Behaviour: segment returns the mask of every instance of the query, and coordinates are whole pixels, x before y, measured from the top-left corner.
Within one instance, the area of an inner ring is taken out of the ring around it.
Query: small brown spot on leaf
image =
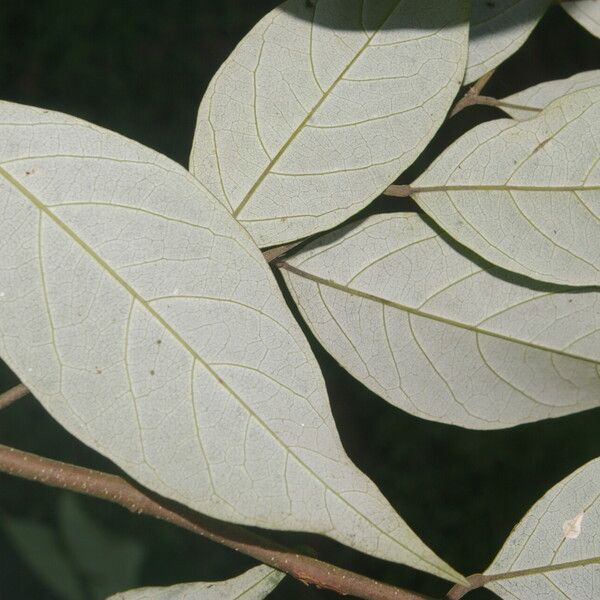
[[[150,370],[150,375],[153,376],[155,375],[155,370]]]

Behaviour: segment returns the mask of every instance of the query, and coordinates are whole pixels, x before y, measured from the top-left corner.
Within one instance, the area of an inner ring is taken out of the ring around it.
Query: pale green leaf
[[[536,503],[511,533],[502,549],[484,575],[486,586],[505,600],[597,600],[600,596],[600,489],[600,459],[596,459],[574,472],[554,487]]]
[[[35,575],[59,598],[66,600],[101,600],[111,593],[137,584],[144,550],[138,541],[107,530],[84,509],[83,500],[74,494],[62,493],[58,501],[58,528],[37,520],[12,517],[4,517],[3,524],[19,555]]]
[[[468,58],[465,79],[465,83],[473,82],[499,65],[517,51],[525,42],[545,12],[552,0],[471,0],[472,6]]]
[[[71,559],[85,579],[90,598],[99,600],[120,589],[131,587],[139,583],[139,576],[145,552],[139,541],[107,529],[88,512],[81,497],[74,494],[64,493],[59,497],[58,516],[61,536]]]
[[[544,82],[502,99],[498,105],[501,109],[515,119],[523,120],[537,116],[541,110],[557,99],[576,91],[600,85],[600,70],[593,70],[576,74],[571,77],[564,79]]]
[[[561,2],[562,7],[583,27],[596,37],[600,38],[600,2],[597,0],[568,0]]]
[[[417,203],[455,239],[494,264],[539,280],[579,286],[600,284],[600,86],[578,91],[553,102],[536,117],[525,121],[502,119],[482,124],[468,132],[446,150],[412,185],[418,190],[413,196]]]
[[[261,600],[267,597],[277,586],[285,575],[269,567],[263,565],[254,568],[239,576],[225,581],[208,583],[204,582],[181,584],[168,587],[140,588],[111,596],[108,600]]]
[[[462,81],[467,58],[467,0],[316,0],[313,6],[304,0],[289,0],[266,16],[241,42],[213,79],[201,104],[190,163],[191,172],[219,199],[248,230],[260,247],[279,244],[332,227],[362,209],[418,157],[442,123]]]
[[[402,213],[371,217],[361,224],[324,237],[289,259],[282,271],[304,318],[322,344],[346,370],[380,396],[407,412],[427,419],[478,429],[494,429],[562,415],[600,406],[600,292],[578,293],[553,293],[539,288],[533,289],[509,280],[496,268],[479,266],[456,250],[418,214]]]
[[[1,519],[4,530],[15,547],[17,554],[32,572],[54,595],[62,600],[86,600],[85,588],[71,557],[66,553],[56,529],[50,525],[33,519],[8,516]]]
[[[320,370],[308,344],[283,299],[269,267],[246,232],[184,169],[162,156],[120,136],[65,115],[2,102],[0,114],[0,355],[51,413],[67,430],[106,456],[147,487],[216,518],[270,528],[319,532],[375,556],[405,563],[452,579],[459,576],[425,547],[387,503],[374,484],[349,461],[338,436]]]

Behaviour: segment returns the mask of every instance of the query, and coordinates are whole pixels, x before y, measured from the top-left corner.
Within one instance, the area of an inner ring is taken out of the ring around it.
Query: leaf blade
[[[538,115],[540,111],[559,98],[576,91],[600,85],[600,69],[578,73],[566,79],[544,82],[502,99],[499,105],[501,109],[512,117],[521,120],[531,118]]]
[[[7,535],[13,544],[17,553],[30,570],[52,593],[65,600],[84,600],[86,596],[86,591],[80,576],[61,544],[61,540],[54,528],[46,523],[29,518],[7,516],[3,518],[2,525]]]
[[[507,119],[487,122],[469,131],[446,150],[412,186],[418,189],[413,198],[449,235],[490,262],[507,269],[541,281],[577,286],[598,285],[600,281],[600,221],[598,210],[598,198],[600,194],[600,173],[598,169],[597,139],[600,134],[600,86],[577,91],[552,103],[532,119],[517,122]]]
[[[484,585],[504,599],[566,598],[591,599],[595,597],[594,580],[600,569],[600,553],[594,539],[598,529],[600,461],[595,459],[570,475],[547,492],[529,511],[511,533],[498,555],[483,576],[489,581]]]
[[[264,600],[276,587],[286,575],[262,564],[237,577],[224,581],[209,583],[202,582],[182,584],[160,588],[141,588],[117,594],[106,600],[243,600]]]
[[[457,0],[444,3],[390,0],[369,0],[363,5],[355,0],[320,0],[313,9],[300,0],[290,0],[265,17],[241,43],[214,78],[201,105],[190,163],[191,172],[243,223],[260,246],[282,244],[338,224],[370,202],[416,158],[442,122],[459,87],[466,58],[466,2]]]
[[[597,327],[599,293],[525,287],[523,281],[507,279],[505,274],[489,265],[479,265],[457,251],[417,213],[401,213],[373,217],[315,242],[287,260],[281,271],[303,317],[323,346],[357,379],[393,405],[423,418],[477,429],[496,429],[598,407],[600,354],[594,348],[600,336]],[[580,315],[588,315],[585,324]]]
[[[146,487],[216,518],[276,529],[295,529],[324,534],[383,558],[405,560],[455,579],[461,577],[434,556],[392,509],[372,482],[353,466],[340,443],[317,362],[281,296],[277,283],[255,244],[222,206],[212,200],[191,175],[170,160],[118,135],[64,115],[3,102],[0,107],[4,145],[0,170],[0,239],[0,354],[54,417],[74,435],[115,462]]]
[[[600,38],[600,5],[594,0],[578,0],[575,2],[564,2],[560,4],[568,14],[595,37]]]
[[[550,4],[552,0],[495,0],[491,2],[487,0],[472,0],[471,19],[471,28],[469,42],[469,52],[464,84],[472,83],[499,65],[515,53],[525,42],[543,15]]]
[[[96,521],[84,508],[84,504],[80,496],[64,493],[59,496],[58,505],[58,520],[59,530],[67,550],[70,562],[75,565],[86,582],[86,588],[90,597],[100,600],[120,589],[131,587],[139,583],[142,564],[146,554],[140,541],[106,529],[101,523]]]

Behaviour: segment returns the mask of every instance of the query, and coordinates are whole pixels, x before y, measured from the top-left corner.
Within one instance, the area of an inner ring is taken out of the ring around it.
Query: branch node
[[[405,198],[411,196],[415,192],[415,188],[413,188],[409,185],[391,185],[382,193],[387,196],[401,198]]]
[[[476,81],[456,104],[449,114],[449,118],[453,117],[466,107],[476,104],[483,104],[495,106],[498,101],[496,99],[486,96],[481,96],[481,91],[491,78],[495,72],[495,68],[484,75]]]

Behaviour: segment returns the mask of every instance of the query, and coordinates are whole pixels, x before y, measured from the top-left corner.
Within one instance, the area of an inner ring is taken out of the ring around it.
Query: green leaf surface
[[[68,493],[60,493],[58,501],[58,528],[40,521],[7,516],[2,524],[22,559],[46,586],[58,597],[65,600],[103,600],[108,594],[137,584],[144,552],[139,542],[107,530],[85,510],[81,497]]]
[[[101,600],[115,591],[133,586],[139,583],[139,576],[145,552],[139,541],[108,530],[92,517],[84,507],[81,498],[73,494],[64,493],[59,497],[58,512],[60,532],[72,561],[78,567],[78,571],[85,579],[92,598]]]
[[[332,227],[362,209],[418,157],[442,123],[461,84],[466,61],[468,27],[467,0],[317,0],[311,4],[303,0],[289,0],[267,15],[241,42],[213,79],[201,104],[189,169],[242,223],[261,247],[284,243]]]
[[[600,594],[599,584],[600,568],[600,459],[596,459],[576,471],[555,486],[535,504],[511,533],[502,549],[484,575],[488,581],[485,586],[505,600],[596,600]]]
[[[545,12],[552,0],[471,0],[471,19],[468,58],[465,79],[465,84],[473,82],[498,66],[516,52],[525,42]]]
[[[281,270],[306,322],[326,349],[357,379],[395,406],[422,418],[478,429],[495,429],[572,413],[600,406],[600,292],[577,293],[552,291],[548,286],[529,287],[527,281],[506,277],[506,273],[488,265],[482,268],[449,244],[420,214],[401,213],[376,216],[316,241],[289,259]]]
[[[561,6],[566,10],[568,14],[576,20],[579,24],[596,37],[600,39],[600,2],[597,0],[570,0],[561,2]]]
[[[216,518],[255,526],[320,533],[374,556],[404,563],[455,580],[461,576],[436,557],[398,516],[373,483],[350,462],[338,436],[321,373],[308,344],[285,303],[270,268],[244,229],[182,167],[131,140],[63,114],[2,102],[0,114],[0,356],[62,425],[85,443],[111,459],[135,479],[156,492]]]
[[[469,131],[443,152],[414,184],[416,201],[449,235],[493,264],[541,281],[578,286],[600,286],[600,86],[572,93],[553,102],[535,117],[525,121],[502,119],[482,124]]]
[[[544,82],[502,99],[499,107],[513,118],[520,120],[528,119],[539,115],[540,111],[556,100],[571,93],[582,89],[586,89],[600,85],[600,70],[593,70],[575,74],[568,78]]]
[[[269,567],[263,565],[250,570],[235,578],[219,582],[203,582],[182,584],[163,588],[142,588],[121,593],[112,596],[107,600],[263,600],[274,590],[285,575]]]
[[[10,516],[6,516],[1,520],[4,530],[13,544],[18,554],[34,575],[54,594],[62,600],[87,600],[83,584],[71,557],[67,553],[55,528],[48,524],[33,519]]]

